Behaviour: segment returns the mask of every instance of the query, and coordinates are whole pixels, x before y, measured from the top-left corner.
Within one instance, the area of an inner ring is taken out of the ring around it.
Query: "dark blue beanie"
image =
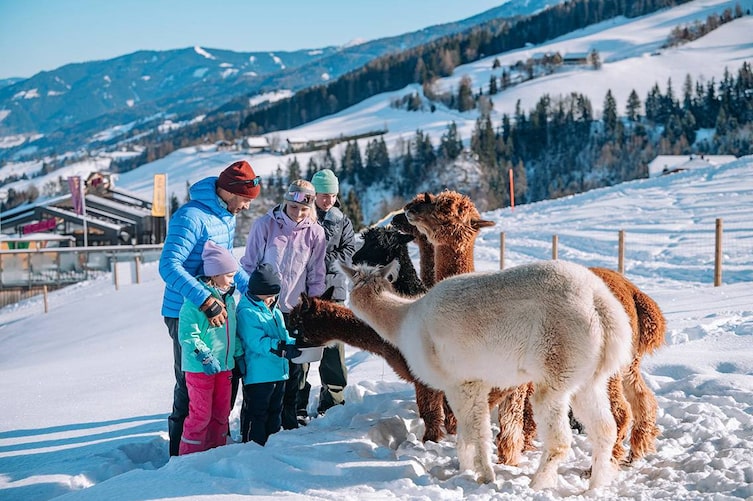
[[[262,263],[257,268],[249,277],[248,288],[247,290],[249,294],[257,295],[275,295],[280,293],[280,281],[278,276],[272,266],[267,263]]]

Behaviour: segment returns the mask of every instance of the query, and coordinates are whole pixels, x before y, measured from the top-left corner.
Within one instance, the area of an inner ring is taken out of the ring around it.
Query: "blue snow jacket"
[[[190,200],[176,211],[171,217],[159,264],[159,272],[166,285],[164,293],[161,312],[164,317],[177,318],[185,298],[198,307],[208,298],[209,292],[200,282],[197,277],[203,274],[202,251],[207,240],[212,240],[217,244],[232,250],[236,223],[235,215],[228,211],[225,203],[216,193],[215,187],[218,177],[208,177],[192,185],[189,190]],[[248,283],[248,275],[241,267],[233,279],[236,287],[241,293],[245,293]]]
[[[290,337],[284,323],[283,315],[276,303],[270,309],[258,298],[244,294],[238,303],[236,314],[238,343],[242,346],[246,367],[246,373],[243,377],[243,385],[286,380],[289,378],[289,364],[286,358],[274,354],[270,350],[277,348],[279,341],[283,341],[287,344],[295,344],[295,339]]]

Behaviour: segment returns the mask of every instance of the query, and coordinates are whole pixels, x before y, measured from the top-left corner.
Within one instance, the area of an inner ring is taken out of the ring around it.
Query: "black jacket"
[[[355,250],[355,238],[352,224],[350,220],[340,209],[339,200],[331,209],[325,212],[317,208],[317,214],[319,222],[324,229],[327,243],[325,259],[326,275],[325,282],[327,288],[334,286],[333,300],[346,301],[347,281],[346,277],[337,267],[336,262],[341,261],[349,265]]]

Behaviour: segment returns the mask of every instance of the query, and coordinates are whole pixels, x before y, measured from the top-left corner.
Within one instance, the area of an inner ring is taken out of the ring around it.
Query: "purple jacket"
[[[245,254],[240,261],[242,268],[251,274],[261,262],[268,263],[277,270],[281,283],[281,289],[278,302],[281,311],[288,313],[299,302],[302,291],[312,296],[319,296],[325,291],[325,264],[326,240],[323,228],[313,220],[307,218],[297,224],[286,215],[279,204],[261,217],[254,221],[247,239]]]

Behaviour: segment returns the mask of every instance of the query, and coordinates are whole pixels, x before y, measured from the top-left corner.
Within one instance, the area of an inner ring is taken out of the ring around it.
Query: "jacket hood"
[[[189,189],[189,196],[191,200],[206,206],[211,212],[219,216],[225,215],[229,212],[222,202],[216,192],[216,182],[218,177],[211,177],[205,178],[193,184]]]

